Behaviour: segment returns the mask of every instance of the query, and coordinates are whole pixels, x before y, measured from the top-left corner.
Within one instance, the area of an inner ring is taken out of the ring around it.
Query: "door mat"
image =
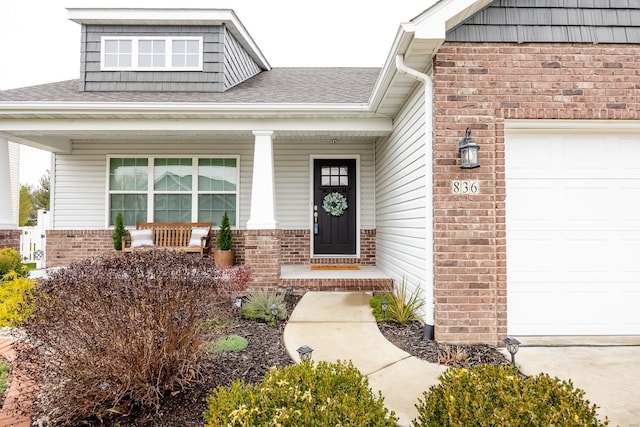
[[[357,265],[353,264],[312,264],[310,268],[312,269],[310,270],[358,270],[361,268]]]

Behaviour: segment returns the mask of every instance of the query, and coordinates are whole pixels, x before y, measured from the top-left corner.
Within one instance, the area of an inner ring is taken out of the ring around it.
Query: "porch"
[[[285,288],[292,285],[296,292],[305,291],[369,291],[376,292],[388,289],[393,283],[393,279],[382,271],[377,266],[350,264],[350,266],[354,266],[358,269],[342,269],[338,268],[326,269],[311,269],[312,265],[316,266],[322,264],[302,265],[282,265],[280,271],[279,288]]]

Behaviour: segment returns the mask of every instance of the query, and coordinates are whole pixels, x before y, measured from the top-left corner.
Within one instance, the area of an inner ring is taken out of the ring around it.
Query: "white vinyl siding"
[[[55,160],[54,229],[101,229],[106,227],[108,210],[108,192],[106,175],[108,156],[163,156],[167,157],[196,156],[231,156],[239,158],[239,228],[246,228],[250,210],[254,139],[238,141],[217,142],[202,141],[198,142],[178,141],[141,142],[121,141],[73,141],[73,155],[57,154]],[[336,145],[327,140],[315,141],[274,140],[276,199],[276,212],[279,229],[309,229],[311,225],[310,162],[310,155],[337,156],[360,155],[360,180],[361,196],[360,207],[361,229],[375,229],[374,210],[374,154],[372,141],[340,141]]]
[[[360,168],[358,176],[361,191],[359,212],[360,218],[360,229],[375,229],[374,208],[374,160],[373,143],[369,141],[340,141],[336,144],[332,144],[330,140],[311,141],[281,140],[274,143],[276,201],[276,214],[280,229],[311,229],[311,215],[312,197],[310,193],[311,185],[311,169],[310,156],[319,156],[329,158],[352,158],[357,154],[360,158]]]
[[[249,217],[251,178],[253,163],[253,140],[247,141],[219,142],[213,143],[204,141],[198,142],[167,141],[147,143],[124,141],[94,142],[73,142],[73,155],[57,154],[55,159],[56,187],[54,195],[54,229],[104,229],[108,221],[108,193],[106,172],[108,165],[108,155],[117,156],[151,156],[178,157],[190,156],[199,157],[237,157],[240,174],[237,205],[239,212],[239,223],[242,228]]]
[[[431,177],[425,177],[426,150],[424,145],[432,143],[425,137],[425,110],[424,91],[421,86],[410,98],[394,121],[394,129],[392,135],[376,144],[376,182],[377,266],[398,281],[406,277],[408,288],[413,293],[418,285],[423,289],[431,287],[431,274],[426,272],[426,245],[432,242],[426,242],[425,227],[432,227],[432,224],[426,224],[425,211],[427,192],[427,182],[431,183]],[[422,298],[431,299],[423,293]]]

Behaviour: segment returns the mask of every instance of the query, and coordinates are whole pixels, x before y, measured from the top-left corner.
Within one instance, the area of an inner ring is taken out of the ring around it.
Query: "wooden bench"
[[[191,253],[200,253],[202,256],[209,255],[211,248],[211,222],[183,222],[179,223],[147,222],[138,222],[136,225],[136,230],[131,230],[122,240],[122,249],[125,253],[140,249],[147,249],[158,248],[179,250]],[[192,240],[192,231],[197,234]]]

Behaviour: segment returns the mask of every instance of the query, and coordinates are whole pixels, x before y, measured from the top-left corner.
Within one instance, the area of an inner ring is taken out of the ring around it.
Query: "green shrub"
[[[4,398],[9,385],[10,366],[4,359],[0,359],[0,399]]]
[[[349,362],[339,362],[334,363],[320,362],[315,366],[310,360],[297,365],[291,365],[279,370],[273,369],[268,372],[262,382],[252,386],[236,380],[231,386],[216,388],[208,401],[208,408],[204,415],[207,427],[230,426],[280,426],[284,427],[343,426],[396,426],[397,417],[384,406],[384,400],[379,392],[376,397],[369,387],[367,379]]]
[[[123,215],[120,211],[116,216],[114,225],[114,229],[112,233],[113,246],[115,250],[122,250],[122,238],[126,236],[127,234],[124,223]]]
[[[431,387],[417,403],[419,418],[413,422],[415,426],[512,426],[601,426],[608,425],[608,419],[602,424],[597,418],[595,405],[590,406],[589,401],[584,399],[584,391],[574,388],[572,383],[550,377],[546,374],[525,378],[520,376],[517,370],[510,366],[479,365],[473,368],[453,368],[446,371],[439,378],[440,384]]]
[[[406,280],[403,278],[401,284],[382,295],[374,295],[370,300],[370,305],[373,310],[373,314],[377,322],[388,320],[403,324],[409,321],[417,321],[421,320],[417,316],[417,311],[424,306],[425,302],[420,293],[420,289],[418,286],[415,292],[409,296]],[[384,299],[388,302],[388,307],[385,314],[382,310],[381,303]]]
[[[232,352],[244,350],[248,346],[248,342],[245,338],[238,335],[230,335],[223,337],[214,342],[210,342],[204,343],[201,346],[202,349],[209,353],[216,353],[214,354],[225,352],[225,351]]]
[[[0,282],[0,327],[4,327],[8,326],[12,327],[17,326],[28,317],[32,309],[32,291],[36,283],[35,280],[28,279],[24,277],[19,277],[16,272],[11,272],[4,275],[4,277]]]
[[[281,294],[278,294],[264,290],[259,290],[250,294],[247,298],[242,307],[242,312],[244,317],[252,319],[262,320],[270,324],[274,324],[274,317],[269,308],[275,303],[278,307],[278,311],[277,316],[278,320],[284,320],[287,316],[287,312],[285,302],[285,295]]]
[[[138,408],[151,413],[156,410],[163,395],[192,386],[198,376],[196,360],[201,354],[198,348],[202,322],[206,319],[231,315],[233,296],[246,285],[247,274],[233,274],[238,267],[220,273],[209,259],[178,251],[152,250],[129,253],[113,252],[107,256],[81,261],[53,273],[33,290],[34,309],[23,327],[41,355],[45,355],[48,383],[43,386],[45,412],[66,425],[94,425],[96,419],[115,416],[114,408]]]
[[[22,260],[20,254],[15,249],[6,247],[0,250],[0,279],[10,272],[14,272],[20,277],[26,276],[28,271],[26,267],[22,265]]]
[[[227,212],[225,211],[222,218],[219,230],[217,236],[217,242],[220,250],[231,250],[233,246],[233,237],[229,219]]]

